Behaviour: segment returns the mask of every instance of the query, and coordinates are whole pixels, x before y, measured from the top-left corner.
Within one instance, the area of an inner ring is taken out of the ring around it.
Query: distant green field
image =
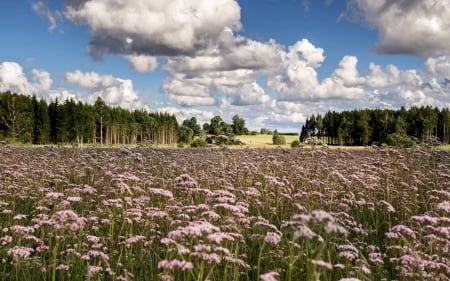
[[[245,135],[237,136],[237,139],[241,140],[246,146],[258,148],[259,147],[269,147],[274,146],[272,143],[272,135],[267,135],[259,134],[257,135]],[[291,135],[283,135],[286,141],[286,144],[281,146],[282,147],[290,147],[292,141],[300,139],[299,138],[299,136]]]

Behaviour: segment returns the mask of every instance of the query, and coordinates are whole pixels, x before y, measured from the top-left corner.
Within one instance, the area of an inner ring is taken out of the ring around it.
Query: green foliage
[[[299,140],[295,140],[291,142],[291,147],[294,148],[301,146],[300,145],[300,141]]]
[[[192,140],[191,147],[204,147],[208,144],[207,143],[204,139],[200,138],[198,138],[193,141]]]
[[[185,126],[189,128],[193,131],[193,135],[196,136],[200,136],[202,129],[198,123],[197,125],[197,119],[194,117],[189,118],[191,119],[187,119],[183,121],[182,126]]]
[[[260,134],[265,134],[269,135],[272,134],[272,131],[266,128],[261,128],[260,130]]]
[[[450,112],[448,108],[439,109],[438,107],[425,106],[418,107],[414,106],[409,109],[402,107],[398,110],[382,109],[364,109],[338,112],[334,111],[328,111],[323,117],[319,114],[308,117],[301,128],[300,140],[303,141],[309,137],[318,137],[326,143],[330,145],[366,145],[386,143],[389,135],[395,133],[416,138],[420,142],[424,142],[428,137],[433,136],[437,137],[442,143],[450,143]]]
[[[274,145],[282,145],[286,144],[286,141],[284,136],[279,135],[278,131],[276,129],[273,134],[272,139]]]
[[[237,115],[234,115],[232,119],[233,123],[232,124],[233,134],[238,135],[242,135],[248,132],[248,130],[245,126],[245,120]]]
[[[388,135],[386,143],[389,145],[398,147],[402,148],[406,148],[415,147],[416,145],[415,141],[411,138],[405,135],[403,135],[398,133],[394,133]]]
[[[178,142],[186,143],[190,143],[192,140],[194,135],[194,131],[190,128],[189,127],[182,125],[184,126],[180,126],[178,130]]]
[[[23,143],[44,144],[51,143],[76,144],[81,147],[83,143],[118,144],[152,143],[159,144],[174,144],[178,141],[177,136],[178,123],[174,115],[163,113],[148,112],[144,110],[138,110],[132,111],[118,107],[110,107],[99,97],[93,105],[77,102],[71,99],[61,102],[56,99],[48,104],[45,100],[39,100],[34,96],[30,97],[9,92],[0,92],[0,134],[14,143],[19,142]]]

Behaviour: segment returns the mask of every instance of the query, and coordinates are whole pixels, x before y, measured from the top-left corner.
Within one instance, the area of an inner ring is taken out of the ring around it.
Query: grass
[[[258,135],[243,135],[236,137],[239,139],[245,144],[245,147],[254,148],[275,147],[279,147],[278,145],[273,145],[272,136],[273,135],[256,134]],[[281,145],[280,147],[290,147],[290,144],[295,140],[299,140],[299,136],[291,135],[279,135],[284,137],[286,141],[286,145]]]
[[[268,149],[156,149],[142,148],[124,149],[20,147],[0,146],[0,280],[183,280],[192,281],[215,280],[233,281],[280,280],[333,281],[346,280],[448,280],[450,209],[450,152],[422,148],[403,150],[388,148],[350,150]]]

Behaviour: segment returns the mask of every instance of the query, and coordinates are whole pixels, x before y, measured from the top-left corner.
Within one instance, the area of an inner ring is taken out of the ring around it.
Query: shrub
[[[191,147],[204,147],[208,144],[207,143],[204,139],[198,138],[196,139],[191,143]]]
[[[406,135],[401,134],[397,133],[393,133],[393,134],[388,135],[386,142],[389,145],[398,147],[403,148],[407,148],[416,146],[416,144],[413,139]]]
[[[291,147],[293,148],[301,146],[300,145],[300,141],[298,140],[294,140],[293,142],[292,140]]]
[[[280,136],[277,130],[275,130],[273,134],[272,141],[273,139],[273,144],[276,145],[282,145],[286,144],[286,140],[285,140],[284,136]]]

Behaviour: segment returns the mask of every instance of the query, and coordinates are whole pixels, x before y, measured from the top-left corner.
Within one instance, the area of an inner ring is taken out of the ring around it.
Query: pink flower
[[[103,268],[99,266],[88,266],[88,275],[91,276],[95,274],[99,273],[103,271]]]
[[[260,280],[263,281],[278,281],[279,275],[279,273],[277,272],[272,272],[274,271],[266,273],[260,275]]]
[[[52,217],[52,219],[55,223],[54,227],[57,229],[61,229],[67,227],[73,232],[77,231],[81,229],[85,226],[86,218],[80,217],[73,211],[71,210],[60,210],[62,211],[57,211]]]
[[[14,259],[16,259],[20,258],[24,259],[28,258],[34,251],[34,249],[26,247],[20,246],[14,246],[14,247],[9,249],[6,253]]]
[[[183,271],[189,270],[193,269],[193,265],[191,262],[176,260],[178,259],[175,259],[170,261],[166,260],[163,260],[158,263],[158,268],[160,268],[168,270],[172,270],[177,268]]]
[[[264,239],[265,243],[276,246],[277,245],[278,245],[281,240],[281,235],[277,233],[273,232],[267,232],[267,233]]]
[[[437,203],[436,210],[445,212],[450,214],[450,201],[445,201],[443,202],[442,202],[438,204]]]
[[[68,271],[70,269],[70,265],[60,264],[56,267],[56,270],[64,271]]]
[[[234,237],[226,233],[221,232],[218,232],[214,233],[208,234],[207,239],[209,241],[217,244],[221,244],[223,240],[233,241],[235,240]]]
[[[326,269],[331,270],[333,269],[333,265],[330,263],[320,260],[311,260],[311,263],[315,265]]]

